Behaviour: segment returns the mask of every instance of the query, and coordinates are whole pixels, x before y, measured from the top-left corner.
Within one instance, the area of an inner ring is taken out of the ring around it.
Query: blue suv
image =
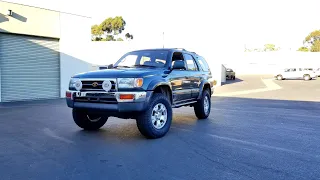
[[[205,119],[209,116],[211,108],[211,97],[214,91],[213,87],[214,83],[210,69],[205,59],[198,54],[181,49],[172,48],[168,49],[162,49],[148,49],[129,52],[125,54],[114,64],[110,65],[108,69],[87,72],[75,75],[71,79],[69,85],[69,89],[66,93],[66,100],[68,107],[72,108],[73,119],[78,126],[86,130],[97,130],[102,127],[110,116],[121,118],[130,119],[136,119],[136,123],[139,130],[146,138],[158,138],[162,137],[169,131],[172,120],[172,108],[178,108],[184,106],[190,106],[194,108],[194,112],[198,119]]]

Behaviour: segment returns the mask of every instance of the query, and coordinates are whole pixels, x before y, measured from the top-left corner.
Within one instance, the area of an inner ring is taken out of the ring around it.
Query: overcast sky
[[[86,1],[72,0],[5,0],[10,2],[14,2],[79,14],[87,15],[92,17],[92,23],[100,23],[104,18],[120,15],[127,21],[127,25],[126,30],[134,35],[135,40],[162,40],[162,32],[165,32],[165,40],[169,42],[179,42],[178,45],[183,44],[183,42],[195,44],[203,44],[209,42],[212,48],[235,49],[239,49],[243,50],[245,44],[249,47],[257,47],[262,46],[267,43],[272,43],[285,48],[291,47],[296,48],[301,45],[304,38],[312,31],[320,28],[319,12],[320,0],[216,0],[158,0],[125,0],[117,1],[95,0]]]

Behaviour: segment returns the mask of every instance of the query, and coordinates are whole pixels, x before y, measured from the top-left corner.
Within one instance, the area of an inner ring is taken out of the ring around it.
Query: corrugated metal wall
[[[59,41],[55,39],[9,34],[0,34],[0,57],[1,77],[1,101],[4,102],[25,100],[46,99],[56,98],[60,97],[60,66]]]

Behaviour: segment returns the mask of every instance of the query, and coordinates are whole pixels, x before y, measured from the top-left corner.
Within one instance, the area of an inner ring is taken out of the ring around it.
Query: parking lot
[[[0,161],[2,166],[0,169],[1,179],[105,179],[179,179],[183,180],[190,179],[285,179],[318,179],[320,175],[320,83],[320,79],[311,81],[295,80],[275,81],[268,74],[258,76],[239,76],[237,80],[228,82],[222,86],[217,88],[215,94],[212,98],[212,109],[210,118],[197,121],[192,108],[187,107],[174,110],[174,117],[172,126],[168,134],[161,139],[151,140],[146,139],[139,133],[134,120],[126,120],[114,118],[110,118],[104,127],[98,132],[85,132],[78,128],[72,120],[71,109],[67,108],[64,100],[43,101],[19,103],[0,104],[0,118],[2,123],[0,127]]]

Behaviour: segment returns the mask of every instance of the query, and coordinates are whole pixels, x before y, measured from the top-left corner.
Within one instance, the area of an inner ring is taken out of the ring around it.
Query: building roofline
[[[73,13],[63,12],[65,11],[60,11],[52,9],[45,8],[41,7],[34,6],[20,3],[12,2],[4,0],[0,0],[0,2],[4,2],[14,4],[25,6],[35,8],[46,10],[56,12],[68,14],[82,17],[89,18],[91,19],[92,17],[87,16]]]

